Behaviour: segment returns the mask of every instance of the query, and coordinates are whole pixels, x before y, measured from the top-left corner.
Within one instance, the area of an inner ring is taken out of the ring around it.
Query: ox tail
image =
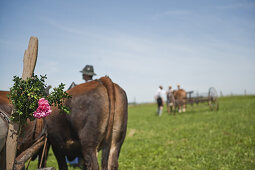
[[[106,76],[101,78],[100,79],[100,80],[103,84],[107,90],[109,102],[109,114],[108,125],[107,127],[105,140],[108,144],[109,141],[109,145],[111,144],[112,132],[114,119],[115,111],[115,99],[116,101],[115,95],[115,91],[114,84],[110,78]]]

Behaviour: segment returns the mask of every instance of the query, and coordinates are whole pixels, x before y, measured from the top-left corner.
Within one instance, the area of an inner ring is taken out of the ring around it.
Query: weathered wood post
[[[30,39],[29,43],[28,48],[29,49],[25,50],[23,61],[23,68],[22,79],[25,80],[29,77],[31,77],[34,71],[37,59],[38,49],[38,39],[39,38],[31,36]],[[14,161],[16,156],[17,142],[19,125],[16,123],[12,122],[9,124],[8,137],[7,135],[6,148],[6,169],[8,170],[12,170],[14,165]]]

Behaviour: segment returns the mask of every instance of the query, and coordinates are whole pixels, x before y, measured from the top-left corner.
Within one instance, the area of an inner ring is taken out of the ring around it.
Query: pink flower
[[[40,98],[42,99],[39,99],[38,103],[38,107],[37,109],[33,114],[33,115],[35,118],[39,118],[39,119],[47,116],[52,113],[51,112],[50,106],[47,99],[46,101],[44,98]]]

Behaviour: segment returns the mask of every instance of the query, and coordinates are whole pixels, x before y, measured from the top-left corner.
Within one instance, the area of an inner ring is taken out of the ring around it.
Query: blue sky
[[[35,74],[40,75],[47,74],[47,83],[56,86],[62,82],[68,87],[72,81],[79,83],[83,82],[80,71],[87,64],[93,65],[98,78],[105,75],[111,76],[112,80],[124,88],[128,95],[129,101],[144,102],[152,102],[155,91],[161,84],[165,89],[171,84],[175,89],[177,84],[181,85],[184,89],[205,92],[212,86],[225,95],[234,94],[243,94],[246,88],[247,93],[255,94],[255,1],[233,0],[225,0],[207,1],[203,0],[193,1],[189,0],[183,1],[155,1],[150,0],[128,1],[55,1],[45,0],[43,1],[0,1],[0,75],[1,81],[0,90],[8,90],[12,84],[12,77],[15,75],[22,76],[22,63],[24,52],[27,48],[30,36],[37,36],[39,40],[39,51]]]

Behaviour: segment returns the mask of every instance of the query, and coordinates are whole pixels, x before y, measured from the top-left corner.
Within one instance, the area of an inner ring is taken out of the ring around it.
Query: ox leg
[[[97,153],[96,148],[89,148],[83,147],[87,149],[83,149],[83,155],[85,167],[86,170],[99,170],[99,168],[97,160]]]
[[[117,122],[118,118],[115,123],[117,123],[114,125],[116,125],[113,129],[112,137],[112,141],[111,145],[110,150],[108,161],[108,170],[117,170],[118,168],[118,160],[122,144],[123,144],[126,134],[126,123],[128,122],[123,122],[119,124],[118,120]],[[120,125],[122,126],[117,126]]]
[[[118,130],[114,129],[113,132],[112,142],[109,155],[108,162],[108,170],[117,170],[118,168],[118,160],[120,151],[126,135],[126,127],[124,126],[123,128]]]
[[[181,107],[181,105],[178,105],[178,112],[181,113],[182,112]]]
[[[182,111],[185,112],[186,112],[186,105],[184,103]]]
[[[109,145],[107,145],[103,147],[102,152],[101,166],[102,170],[107,170],[108,166],[108,161],[110,149]]]
[[[68,170],[67,164],[65,159],[65,155],[61,154],[62,153],[58,150],[59,149],[53,146],[52,147],[53,151],[58,163],[58,165],[60,170]]]
[[[118,159],[120,151],[121,145],[121,143],[117,143],[119,144],[113,144],[111,147],[109,155],[108,165],[108,169],[111,170],[117,170],[118,168]]]
[[[171,108],[171,112],[173,113],[174,116],[176,113],[175,108],[175,104],[172,104]]]

